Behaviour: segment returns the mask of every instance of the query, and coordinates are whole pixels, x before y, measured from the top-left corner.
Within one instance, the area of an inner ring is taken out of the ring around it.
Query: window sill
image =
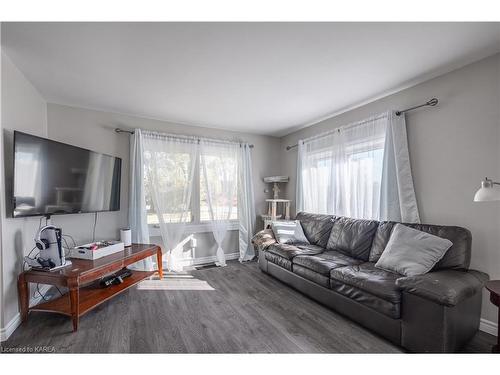
[[[184,234],[203,233],[208,233],[212,232],[212,227],[210,223],[187,223],[184,230]],[[160,229],[159,224],[149,224],[148,227],[150,236],[154,237],[161,236],[161,232]],[[228,228],[229,231],[239,230],[239,221],[230,221]]]

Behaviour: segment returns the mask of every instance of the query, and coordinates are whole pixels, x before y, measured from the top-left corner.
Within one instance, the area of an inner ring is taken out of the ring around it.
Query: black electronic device
[[[9,213],[14,217],[32,216],[110,211],[116,211],[120,209],[121,159],[63,143],[20,132],[14,131],[14,152],[12,198],[12,208]]]
[[[56,267],[56,264],[50,259],[46,259],[38,258],[36,259],[40,266],[45,269],[51,269]]]
[[[128,277],[132,275],[132,271],[126,268],[123,268],[123,269],[119,271],[114,274],[107,276],[101,279],[100,283],[99,283],[101,287],[105,288],[111,286],[111,285],[115,285],[123,283],[123,280]]]

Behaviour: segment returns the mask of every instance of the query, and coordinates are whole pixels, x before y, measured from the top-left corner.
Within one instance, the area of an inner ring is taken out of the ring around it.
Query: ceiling
[[[424,80],[500,51],[500,23],[3,23],[2,28],[2,48],[48,102],[70,105],[194,125],[269,135],[281,136],[333,114]]]

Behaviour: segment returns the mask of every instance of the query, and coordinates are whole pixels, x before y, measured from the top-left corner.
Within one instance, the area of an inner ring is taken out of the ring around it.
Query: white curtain
[[[132,243],[149,243],[150,240],[147,222],[145,193],[144,180],[144,153],[143,149],[142,134],[140,129],[135,129],[134,135],[130,137],[130,181],[129,204],[129,223],[132,235]],[[131,268],[148,271],[153,270],[153,263],[151,257],[134,264]],[[163,265],[157,265],[159,268]]]
[[[297,144],[297,154],[296,177],[296,193],[295,202],[296,206],[295,209],[296,213],[303,212],[307,212],[304,203],[304,184],[302,176],[307,173],[304,168],[307,168],[307,164],[305,163],[306,157],[307,159],[305,145],[303,140],[299,140]],[[313,212],[312,210],[308,212]],[[310,204],[308,201],[308,205]]]
[[[409,164],[409,159],[404,118],[400,119],[392,112],[382,114],[335,130],[315,137],[298,142],[297,183],[296,197],[297,203],[297,211],[332,214],[357,218],[401,221],[401,217],[412,222],[418,222],[418,213]],[[412,211],[411,215],[405,214]]]
[[[226,263],[224,252],[224,239],[230,226],[238,221],[240,262],[254,258],[254,251],[250,241],[255,229],[255,214],[251,156],[249,144],[243,144],[191,137],[182,137],[136,129],[131,145],[131,183],[129,220],[133,235],[134,242],[149,242],[148,223],[158,223],[163,244],[167,252],[167,268],[172,271],[180,271],[183,267],[183,246],[187,223],[194,219],[196,224],[209,223],[217,244],[216,257],[216,264],[223,267]],[[152,269],[152,264],[150,259],[140,266],[145,269]]]
[[[207,206],[211,226],[214,237],[217,244],[216,257],[217,258],[216,265],[221,266],[225,266],[226,262],[223,248],[222,247],[231,219],[237,217],[238,181],[238,156],[240,144],[200,140],[201,160],[201,179],[202,183],[201,196],[201,200],[207,204],[201,206],[201,215],[203,218],[203,208]]]
[[[167,252],[167,266],[170,271],[178,271],[182,270],[183,247],[181,243],[184,235],[186,223],[191,221],[191,194],[194,182],[194,173],[198,150],[197,141],[193,138],[175,138],[152,132],[143,132],[144,158],[145,174],[150,195],[158,220],[161,236]]]
[[[248,144],[242,144],[239,150],[238,165],[238,208],[239,230],[239,262],[249,261],[254,258],[255,254],[251,241],[255,228],[255,222],[256,218],[255,211],[255,204],[253,187],[252,164],[250,148]]]
[[[388,120],[386,136],[385,140],[380,203],[380,220],[389,220],[413,223],[419,223],[420,219],[415,194],[411,169],[408,146],[405,118],[404,114],[397,116],[394,111],[388,112]]]

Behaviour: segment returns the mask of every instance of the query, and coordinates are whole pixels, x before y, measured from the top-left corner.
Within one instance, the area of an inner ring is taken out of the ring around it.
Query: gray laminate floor
[[[146,281],[136,287],[105,303],[81,318],[79,332],[71,333],[71,321],[66,317],[44,313],[31,313],[27,323],[19,327],[6,342],[2,343],[2,352],[25,348],[46,347],[46,351],[107,353],[112,352],[211,353],[398,353],[402,350],[344,317],[320,305],[260,271],[256,263],[240,264],[236,262],[229,262],[226,268],[209,268],[190,272],[184,275],[169,275],[162,281]],[[480,332],[465,349],[466,352],[489,352],[494,340],[493,336]]]

